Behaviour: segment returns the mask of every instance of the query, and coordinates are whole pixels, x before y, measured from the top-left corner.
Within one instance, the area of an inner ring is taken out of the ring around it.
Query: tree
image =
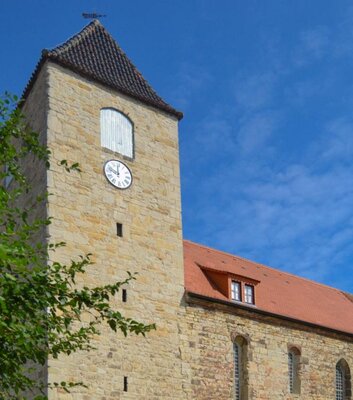
[[[111,308],[110,301],[123,285],[127,285],[135,276],[127,272],[127,279],[109,285],[90,287],[76,285],[77,278],[84,274],[87,266],[91,264],[90,254],[82,256],[66,265],[56,262],[49,262],[49,255],[59,247],[63,247],[66,243],[44,243],[38,239],[40,231],[52,222],[49,217],[34,217],[36,208],[49,197],[47,193],[36,196],[34,202],[21,207],[21,197],[30,194],[32,189],[22,166],[26,159],[33,157],[43,162],[43,167],[50,168],[50,152],[40,142],[38,133],[32,131],[27,125],[17,98],[6,94],[0,100],[0,179],[3,183],[0,187],[0,398],[13,399],[24,398],[22,393],[30,391],[41,393],[36,399],[46,399],[44,383],[36,381],[31,375],[37,366],[44,366],[48,356],[56,358],[61,354],[69,355],[78,350],[92,350],[91,338],[100,333],[99,326],[105,321],[113,331],[121,331],[125,336],[129,333],[144,334],[155,328],[154,324],[147,325],[125,317],[118,311]],[[61,163],[67,173],[79,173],[80,169],[77,163],[71,165],[64,159]],[[59,382],[51,385],[59,386],[68,391],[74,386],[85,384],[81,382]],[[81,323],[81,316],[88,311],[92,316],[89,323]],[[7,184],[12,179],[11,185]]]

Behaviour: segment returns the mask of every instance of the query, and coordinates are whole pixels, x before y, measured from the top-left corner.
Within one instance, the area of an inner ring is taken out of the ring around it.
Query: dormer
[[[230,301],[251,306],[256,306],[256,286],[261,282],[250,277],[216,269],[211,267],[198,265],[201,269],[214,289],[218,291]]]

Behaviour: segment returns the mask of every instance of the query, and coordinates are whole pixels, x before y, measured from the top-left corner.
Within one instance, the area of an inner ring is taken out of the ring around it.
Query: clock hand
[[[118,174],[117,173],[113,168],[109,166],[109,171],[113,172],[115,175],[120,175]]]
[[[116,165],[117,173],[116,171],[117,175],[118,177],[120,175],[119,170],[119,164]]]

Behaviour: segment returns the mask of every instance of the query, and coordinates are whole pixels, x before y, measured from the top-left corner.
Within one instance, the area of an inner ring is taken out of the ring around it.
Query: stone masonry
[[[72,379],[89,383],[89,389],[78,389],[69,394],[57,391],[49,392],[49,399],[167,399],[183,399],[177,315],[183,291],[183,268],[177,119],[87,80],[52,63],[47,63],[42,70],[42,75],[46,75],[48,91],[41,94],[48,97],[47,130],[47,144],[52,153],[51,168],[48,174],[48,191],[53,194],[49,197],[48,214],[55,218],[49,228],[50,240],[54,242],[65,241],[68,245],[54,256],[63,262],[81,254],[93,253],[94,265],[90,267],[84,277],[86,285],[106,284],[126,277],[126,271],[138,272],[137,280],[128,287],[128,302],[123,304],[119,296],[113,305],[126,315],[147,323],[156,322],[158,329],[145,338],[130,336],[126,339],[120,334],[115,334],[107,327],[102,327],[102,335],[97,338],[94,344],[99,350],[48,361],[48,374],[50,382]],[[123,160],[132,170],[134,181],[130,190],[118,191],[109,184],[103,174],[103,163],[120,156],[100,146],[100,110],[104,107],[114,107],[129,116],[134,123],[135,160]],[[62,159],[80,163],[82,174],[66,174],[58,164]],[[116,222],[123,223],[124,234],[122,238],[116,236]],[[128,376],[129,391],[123,392],[123,376]]]
[[[182,342],[183,371],[188,377],[186,399],[207,400],[211,399],[224,400],[234,400],[233,355],[233,339],[239,335],[247,339],[248,358],[247,362],[249,395],[247,400],[268,400],[281,399],[324,400],[335,399],[335,365],[343,357],[351,367],[353,363],[353,338],[342,335],[334,335],[327,332],[300,324],[289,323],[277,318],[260,317],[250,311],[212,304],[201,301],[192,301],[186,308],[186,314],[183,319]],[[301,350],[300,365],[301,394],[288,394],[288,348],[294,346]]]
[[[89,385],[88,389],[78,387],[69,394],[59,390],[49,391],[49,400],[101,400],[132,399],[155,400],[233,400],[234,396],[233,340],[239,334],[248,340],[247,379],[249,390],[249,400],[299,399],[308,400],[326,400],[335,398],[335,365],[343,357],[353,369],[353,336],[336,334],[302,324],[285,322],[280,318],[260,316],[248,310],[188,298],[184,293],[183,243],[182,238],[177,118],[85,78],[48,60],[43,66],[27,99],[24,109],[33,128],[41,132],[42,141],[47,144],[52,153],[51,169],[46,174],[43,166],[32,164],[28,169],[33,183],[39,193],[47,188],[52,195],[39,212],[55,218],[42,239],[54,242],[66,241],[67,245],[56,253],[54,258],[64,263],[83,254],[92,253],[94,264],[89,267],[81,284],[92,285],[106,284],[126,277],[126,271],[138,272],[137,280],[127,287],[128,300],[125,304],[118,295],[112,304],[124,314],[147,323],[155,322],[158,329],[145,337],[133,336],[124,337],[103,326],[101,335],[96,337],[93,344],[98,349],[88,353],[80,352],[57,360],[49,359],[47,368],[37,377],[52,382],[67,380],[83,381]],[[126,114],[134,123],[135,158],[131,161],[100,146],[100,110],[105,107],[112,107]],[[117,190],[109,184],[103,174],[103,165],[109,159],[122,159],[132,171],[134,182],[129,190]],[[301,394],[288,395],[287,352],[292,344],[301,350],[300,364]],[[80,163],[82,173],[66,173],[58,163],[63,159]],[[116,236],[116,222],[123,223],[123,238]],[[123,391],[123,378],[128,376],[128,392]]]

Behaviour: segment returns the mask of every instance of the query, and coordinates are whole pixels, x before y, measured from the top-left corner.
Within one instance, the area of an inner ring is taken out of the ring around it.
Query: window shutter
[[[131,121],[124,115],[118,111],[110,108],[105,108],[101,110],[100,118],[101,130],[101,146],[128,157],[133,158],[134,153],[133,148],[133,127]]]

